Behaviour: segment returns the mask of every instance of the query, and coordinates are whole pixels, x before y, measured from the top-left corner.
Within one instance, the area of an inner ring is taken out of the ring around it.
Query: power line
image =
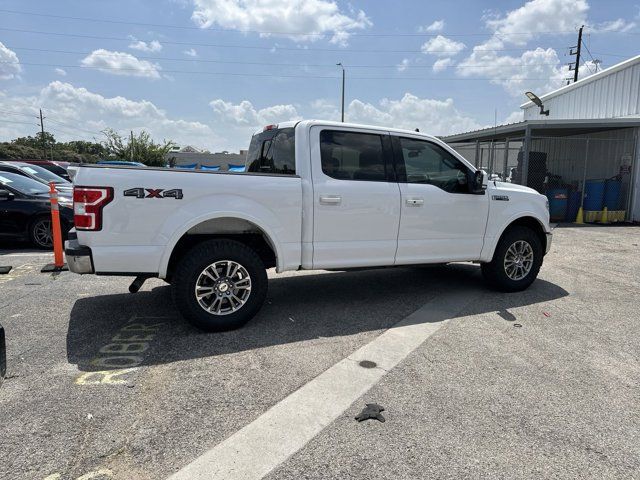
[[[300,67],[310,67],[335,68],[335,64],[284,63],[280,62],[253,62],[200,59],[135,55],[135,58],[143,60],[164,61],[178,61],[183,62],[246,65],[269,66]],[[85,51],[76,51],[45,49],[25,47],[15,47],[11,46],[12,50],[21,51],[27,51],[68,54],[81,55],[89,55],[101,57],[112,57],[114,52],[100,53]],[[345,64],[346,67],[353,68],[398,68],[398,64],[376,65],[359,65]],[[486,68],[494,68],[494,65],[478,64],[453,64],[448,67],[458,66],[463,67]],[[510,64],[509,67],[524,66],[551,65],[557,65],[557,62],[546,62],[541,63],[515,64]],[[402,68],[432,68],[436,63],[413,65],[403,65]]]
[[[15,62],[5,61],[0,61],[0,64],[15,64],[45,67],[74,68],[86,68],[91,69],[141,73],[145,72],[158,74],[165,73],[196,75],[219,75],[224,76],[247,77],[286,78],[327,79],[336,80],[341,78],[337,76],[321,75],[302,75],[270,74],[263,74],[236,72],[187,71],[183,70],[147,69],[141,69],[101,66],[71,65],[48,63]],[[475,78],[457,77],[413,77],[397,76],[393,77],[371,76],[354,76],[350,79],[369,80],[440,80],[451,81],[455,80],[470,81],[505,80],[509,80],[509,77],[500,78],[496,77]],[[521,78],[521,80],[548,80],[548,78]]]
[[[587,51],[592,60],[593,63],[595,67],[595,72],[592,72],[593,73],[597,73],[598,69],[598,64],[599,66],[600,61],[595,59],[589,49],[586,43],[583,40],[583,45]],[[585,61],[585,64],[591,73],[591,70],[591,69],[587,63]]]
[[[0,12],[28,16],[34,16],[87,22],[91,22],[137,26],[160,28],[171,28],[184,30],[205,31],[228,32],[245,34],[250,33],[265,35],[275,35],[309,37],[321,37],[333,35],[336,31],[324,32],[301,32],[271,31],[247,29],[225,28],[212,28],[208,27],[204,28],[195,26],[141,22],[85,17],[68,16],[42,13],[0,9]],[[436,37],[441,33],[429,33],[425,32],[409,33],[370,33],[348,32],[350,36],[371,37]],[[486,36],[493,36],[495,32],[473,32],[471,33],[447,33],[446,36],[451,37]],[[532,33],[538,34],[556,34],[573,33],[573,30],[551,30],[549,31],[538,31]],[[532,32],[514,32],[502,33],[501,31],[500,36],[509,35],[531,35]]]
[[[596,52],[592,52],[596,55],[601,56],[608,56],[624,58],[631,58],[639,55],[637,53],[631,54],[618,54],[610,53]]]
[[[102,135],[102,132],[92,131],[78,127],[74,125],[49,118],[49,121],[59,125],[65,126],[77,130],[92,134],[93,135]]]
[[[61,129],[58,127],[50,127],[49,125],[48,130],[49,130],[65,135],[67,135],[71,137],[75,137],[83,139],[89,141],[95,141],[95,137],[89,137],[85,135],[79,134],[78,132],[74,132]]]
[[[36,118],[38,117],[34,114],[27,114],[19,112],[12,111],[1,109],[0,108],[0,113],[4,114],[5,115],[27,116],[28,117]]]
[[[333,48],[318,48],[306,47],[302,48],[296,47],[265,46],[227,44],[221,44],[182,42],[163,40],[163,44],[191,47],[237,48],[242,49],[267,50],[267,51],[276,50],[302,52],[314,52],[318,51],[348,53],[373,53],[377,54],[386,53],[425,53],[420,50],[391,50],[369,49]],[[72,33],[50,32],[36,30],[16,29],[12,28],[0,27],[0,31],[7,31],[21,33],[92,39],[131,42],[132,38],[102,36]],[[480,49],[475,48],[473,52],[504,52],[502,51],[522,52],[529,51],[525,48]],[[439,51],[433,50],[427,53],[451,53],[445,50]],[[149,39],[136,39],[147,42],[154,41]]]
[[[6,120],[0,119],[0,122],[12,124],[19,124],[35,126],[39,126],[39,124],[28,122],[23,122]]]

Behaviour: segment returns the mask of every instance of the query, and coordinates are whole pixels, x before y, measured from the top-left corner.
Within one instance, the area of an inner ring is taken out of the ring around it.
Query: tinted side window
[[[399,138],[403,161],[400,167],[401,178],[406,178],[406,183],[418,183],[431,184],[451,193],[468,193],[467,179],[468,169],[463,163],[450,153],[438,145],[431,142],[407,138]]]
[[[247,171],[252,172],[283,174],[295,175],[295,128],[285,128],[277,131],[267,131],[253,137],[248,153],[247,164]]]
[[[382,139],[381,135],[361,133],[323,130],[320,135],[320,141],[322,170],[327,176],[338,179],[369,181],[387,181],[385,158]]]

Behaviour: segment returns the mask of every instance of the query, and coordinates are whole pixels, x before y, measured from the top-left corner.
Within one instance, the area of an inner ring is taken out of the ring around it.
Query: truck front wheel
[[[510,228],[503,234],[496,247],[492,261],[482,264],[482,272],[485,279],[493,288],[505,292],[514,292],[523,290],[530,286],[537,277],[543,261],[543,249],[540,240],[534,231],[524,226],[515,226]]]
[[[239,242],[221,239],[202,242],[186,253],[177,266],[172,279],[173,299],[180,313],[191,323],[201,329],[208,331],[224,331],[239,328],[249,321],[260,309],[266,297],[268,283],[265,266],[258,255],[250,248]]]

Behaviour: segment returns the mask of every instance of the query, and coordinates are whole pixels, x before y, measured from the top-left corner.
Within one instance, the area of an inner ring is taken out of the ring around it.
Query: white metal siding
[[[539,108],[532,104],[524,108],[524,120],[549,119],[593,119],[616,118],[635,116],[640,116],[640,62],[635,62],[624,68],[604,75],[592,81],[578,82],[576,86],[549,98],[543,100],[545,109],[551,111],[548,117],[539,115]]]

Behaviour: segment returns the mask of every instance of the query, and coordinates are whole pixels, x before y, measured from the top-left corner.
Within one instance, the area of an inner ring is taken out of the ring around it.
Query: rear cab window
[[[279,129],[275,128],[271,129],[266,129],[262,132],[257,134],[252,137],[247,156],[245,172],[296,175],[295,164],[295,128],[293,127]]]

